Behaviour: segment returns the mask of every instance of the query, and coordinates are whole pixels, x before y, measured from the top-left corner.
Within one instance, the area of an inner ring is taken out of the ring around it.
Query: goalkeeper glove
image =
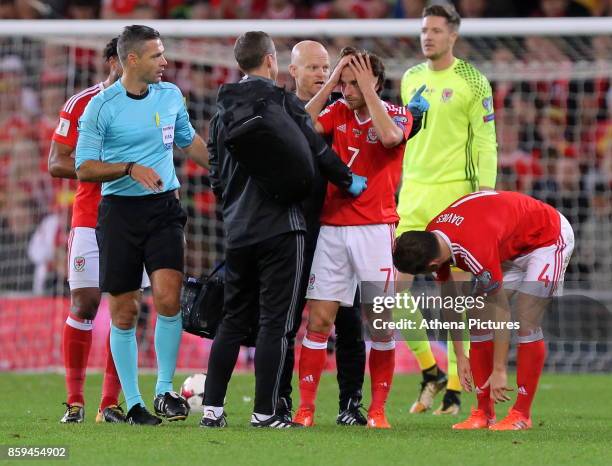
[[[355,174],[351,174],[352,178],[352,182],[347,191],[354,197],[358,197],[367,187],[367,177],[360,176]]]
[[[412,98],[407,105],[408,108],[414,118],[422,118],[423,114],[429,109],[429,102],[420,94],[426,89],[426,85],[422,85],[416,92]]]

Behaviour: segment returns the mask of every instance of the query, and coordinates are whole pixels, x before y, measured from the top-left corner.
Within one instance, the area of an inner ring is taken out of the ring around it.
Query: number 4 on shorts
[[[545,264],[545,265],[538,277],[538,281],[542,282],[545,284],[545,288],[549,288],[548,287],[550,283],[550,279],[548,275],[545,275],[550,265],[551,264]]]

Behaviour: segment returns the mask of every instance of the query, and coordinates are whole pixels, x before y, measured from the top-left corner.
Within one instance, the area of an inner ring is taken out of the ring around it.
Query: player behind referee
[[[166,62],[159,32],[146,26],[134,25],[125,28],[118,40],[118,54],[124,70],[122,78],[92,99],[81,118],[75,165],[79,181],[103,181],[96,234],[100,252],[100,290],[108,293],[112,323],[110,340],[112,352],[128,408],[127,421],[133,424],[159,424],[162,420],[147,411],[138,387],[138,354],[135,331],[138,314],[138,299],[144,265],[151,279],[155,307],[158,313],[155,334],[158,373],[154,403],[155,412],[171,420],[185,419],[189,410],[185,400],[173,391],[172,382],[182,330],[179,308],[179,295],[182,282],[185,214],[175,193],[179,186],[173,163],[173,143],[202,166],[207,165],[207,152],[203,142],[191,126],[181,92],[175,85],[161,81]]]
[[[72,208],[71,230],[68,243],[68,280],[71,298],[70,312],[65,322],[62,337],[67,396],[65,413],[61,419],[60,423],[82,423],[85,417],[84,387],[88,359],[92,343],[93,328],[101,297],[99,286],[99,256],[95,233],[98,206],[101,196],[99,183],[79,182]],[[107,79],[70,97],[61,110],[58,125],[52,137],[48,164],[50,176],[71,179],[76,179],[74,153],[78,135],[78,121],[90,100],[101,91],[115,83],[120,78],[122,70],[117,53],[117,36],[106,45],[104,55],[109,71]],[[107,422],[120,423],[125,421],[125,416],[118,402],[121,387],[110,349],[107,344],[106,364],[102,387],[102,396],[95,422]],[[143,287],[148,286],[148,276],[143,281]]]

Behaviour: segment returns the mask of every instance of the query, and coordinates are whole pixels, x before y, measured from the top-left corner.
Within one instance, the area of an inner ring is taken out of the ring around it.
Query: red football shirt
[[[344,99],[340,99],[323,110],[319,116],[318,121],[322,126],[325,134],[333,136],[333,149],[355,174],[367,177],[367,189],[356,199],[329,182],[320,222],[325,225],[341,226],[396,223],[399,219],[396,209],[395,195],[400,181],[405,144],[412,127],[412,115],[404,107],[400,107],[384,102],[387,112],[404,134],[404,142],[392,148],[385,148],[379,140],[371,119],[360,121],[356,113],[350,109]]]
[[[104,89],[102,83],[97,84],[84,90],[68,99],[60,113],[58,126],[53,134],[52,139],[57,142],[75,148],[77,144],[78,132],[78,121],[90,100],[97,94]],[[71,227],[86,227],[95,228],[97,220],[98,207],[101,197],[101,187],[100,183],[88,182],[78,182],[76,195],[73,206],[72,221]]]
[[[560,239],[560,215],[554,208],[529,196],[516,192],[494,191],[480,191],[460,198],[434,218],[427,227],[427,231],[440,233],[451,249],[453,256],[438,272],[436,278],[441,281],[448,280],[451,263],[461,269],[474,274],[485,292],[493,291],[499,287],[503,280],[501,263],[529,253],[539,248],[556,244]]]

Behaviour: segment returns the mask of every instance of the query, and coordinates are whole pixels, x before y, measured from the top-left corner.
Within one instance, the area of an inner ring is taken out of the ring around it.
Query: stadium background
[[[394,19],[418,17],[425,2],[418,0],[336,0],[324,2],[279,0],[207,1],[156,0],[44,1],[0,0],[0,19],[32,21],[0,24],[0,370],[51,370],[61,368],[61,330],[69,304],[66,276],[66,244],[75,183],[50,178],[46,169],[50,138],[65,99],[106,76],[100,51],[109,38],[119,33],[122,25],[162,19],[249,20],[248,29],[264,29],[258,19],[311,19],[328,35],[311,35],[328,47],[332,60],[343,45],[358,45],[381,55],[389,69],[384,98],[399,103],[399,81],[404,70],[422,59],[418,39],[418,20],[408,23],[402,36],[368,33],[370,27],[381,30]],[[464,34],[454,52],[478,66],[492,82],[500,158],[497,188],[522,191],[551,203],[569,219],[576,231],[577,247],[566,277],[569,287],[605,306],[582,306],[580,300],[560,312],[558,325],[564,332],[560,342],[551,343],[548,370],[571,371],[612,371],[611,325],[612,243],[612,43],[612,2],[604,0],[514,2],[510,1],[458,0],[456,4],[465,21]],[[219,84],[240,78],[230,51],[236,34],[226,22],[224,33],[214,38],[207,32],[212,23],[189,22],[187,34],[163,34],[169,63],[163,79],[174,82],[183,90],[194,128],[205,138]],[[220,216],[204,170],[178,156],[175,163],[182,182],[181,195],[189,214],[187,233],[187,274],[199,276],[223,257]],[[112,34],[78,33],[71,31],[48,33],[49,23],[36,20],[72,18],[76,27],[81,19],[118,19]],[[185,335],[178,367],[204,368],[210,342]],[[152,339],[155,313],[144,313],[139,328],[141,366],[155,367]],[[90,367],[103,366],[103,344],[109,319],[104,302],[95,325]],[[279,82],[289,87],[293,85],[286,71],[291,46],[305,34],[275,34],[281,72]],[[350,34],[337,35],[324,19],[359,19]],[[418,370],[403,344],[397,360],[401,371]],[[533,17],[505,21],[499,33],[491,32],[498,24],[472,18],[489,18],[497,16]],[[581,16],[586,19],[563,23],[532,19],[544,17]],[[598,27],[589,32],[587,16],[601,16]],[[1,32],[4,25],[20,28],[19,32]],[[242,369],[249,367],[247,353],[240,361]],[[541,34],[544,25],[552,25],[552,32]],[[436,344],[435,350],[442,359],[445,352]],[[202,37],[192,32],[201,27]],[[367,25],[366,19],[381,19]]]

